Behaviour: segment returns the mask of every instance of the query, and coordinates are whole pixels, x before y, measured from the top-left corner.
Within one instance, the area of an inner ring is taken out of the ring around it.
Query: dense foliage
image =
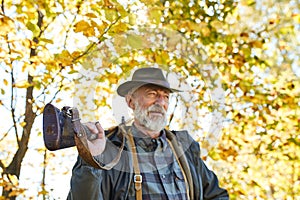
[[[111,126],[119,121],[103,113],[108,113],[112,116],[114,92],[118,83],[130,75],[130,70],[144,66],[155,66],[164,69],[176,87],[188,90],[172,97],[172,109],[170,113],[170,127],[188,129],[202,147],[202,157],[219,176],[221,185],[229,190],[231,199],[296,199],[300,194],[300,140],[299,136],[300,124],[300,73],[299,50],[300,14],[299,1],[295,0],[290,1],[220,0],[171,1],[157,0],[124,1],[108,0],[80,0],[74,1],[64,0],[20,1],[2,0],[0,7],[0,57],[1,83],[0,109],[2,116],[0,141],[1,145],[0,161],[1,173],[2,198],[33,198],[38,196],[51,199],[55,196],[46,178],[47,173],[61,173],[70,174],[71,166],[64,166],[64,161],[59,161],[58,165],[51,163],[59,154],[46,151],[45,147],[33,141],[41,141],[41,114],[45,104],[51,102],[59,107],[70,103],[80,108],[83,120],[102,120]],[[25,180],[26,162],[43,172],[37,178],[40,185],[34,194],[28,194],[32,179]],[[42,156],[42,160],[26,159],[28,150]],[[75,156],[77,150],[71,149],[63,151]],[[68,159],[62,152],[59,156]]]

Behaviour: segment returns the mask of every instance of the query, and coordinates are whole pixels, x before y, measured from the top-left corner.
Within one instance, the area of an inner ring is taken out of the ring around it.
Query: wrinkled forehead
[[[135,92],[143,92],[149,90],[162,91],[169,94],[171,92],[170,89],[160,86],[153,84],[148,84],[144,85],[138,88]]]

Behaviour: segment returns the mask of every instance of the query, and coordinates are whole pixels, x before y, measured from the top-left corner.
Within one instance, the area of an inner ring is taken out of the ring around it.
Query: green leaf
[[[105,17],[108,21],[112,22],[116,20],[118,16],[118,15],[117,11],[113,9],[108,8],[106,9],[105,10]]]
[[[32,32],[34,37],[38,36],[40,31],[37,25],[29,21],[26,25],[27,28]]]
[[[136,35],[128,35],[127,37],[127,41],[130,46],[134,49],[139,49],[143,47],[143,40],[140,36]]]
[[[39,38],[39,41],[46,42],[44,43],[54,44],[53,41],[54,40],[43,38]]]
[[[156,8],[154,8],[150,10],[148,14],[149,14],[149,18],[153,23],[158,24],[160,23],[162,14],[161,10]]]

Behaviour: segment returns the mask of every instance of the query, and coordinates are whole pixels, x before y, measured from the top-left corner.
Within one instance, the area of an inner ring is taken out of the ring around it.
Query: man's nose
[[[156,103],[162,106],[168,105],[169,102],[168,99],[161,95],[160,95],[158,96],[157,97],[155,103]]]

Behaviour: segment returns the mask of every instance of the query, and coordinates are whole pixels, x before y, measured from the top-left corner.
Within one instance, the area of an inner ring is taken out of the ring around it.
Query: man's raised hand
[[[104,130],[99,122],[94,123],[92,122],[88,122],[84,124],[90,131],[92,135],[88,135],[88,141],[87,139],[89,149],[93,157],[101,154],[104,151],[106,143],[105,131]]]

